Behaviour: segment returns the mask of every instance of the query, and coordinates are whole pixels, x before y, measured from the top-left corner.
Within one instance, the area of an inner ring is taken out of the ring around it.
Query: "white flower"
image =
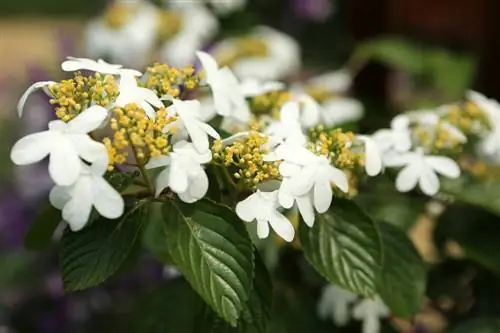
[[[209,148],[209,142],[208,135],[215,139],[220,139],[219,135],[211,126],[200,120],[201,108],[200,102],[196,100],[191,100],[185,101],[174,99],[172,105],[167,110],[173,115],[178,115],[180,123],[190,137],[193,144],[199,153],[205,153]],[[172,126],[177,126],[176,121]],[[170,125],[167,125],[166,131],[167,130]]]
[[[373,138],[379,146],[379,147],[382,152],[386,152],[392,150],[399,152],[404,152],[409,151],[412,145],[411,134],[409,129],[410,119],[405,115],[397,115],[391,122],[391,129],[385,129],[379,130],[373,134]]]
[[[335,97],[325,101],[321,105],[321,120],[326,126],[331,127],[337,126],[343,124],[350,122],[354,122],[359,120],[363,117],[364,113],[363,106],[359,101],[351,98],[343,97]]]
[[[344,94],[348,92],[352,85],[352,77],[348,71],[344,69],[339,70],[323,74],[319,76],[314,77],[306,81],[305,85],[314,88],[316,87],[323,90],[326,90],[335,94]]]
[[[270,125],[265,129],[265,133],[270,134],[269,143],[271,147],[273,147],[285,141],[292,141],[303,146],[306,143],[307,139],[304,133],[303,133],[300,121],[300,107],[298,103],[292,102],[286,102],[280,110],[280,121],[271,121]]]
[[[156,46],[157,36],[157,31],[161,18],[159,9],[148,1],[119,0],[113,3],[108,11],[117,11],[113,15],[123,15],[123,23],[119,26],[112,26],[106,21],[105,16],[97,18],[88,23],[84,33],[84,47],[87,54],[91,57],[97,58],[102,57],[108,57],[113,61],[133,67],[141,68],[147,65],[150,60],[151,53]]]
[[[427,195],[432,196],[438,193],[440,185],[437,173],[449,178],[458,178],[460,175],[460,169],[457,163],[450,158],[442,156],[425,156],[422,150],[418,149],[417,151],[391,155],[387,156],[384,160],[385,165],[391,167],[398,167],[405,166],[398,175],[396,181],[396,187],[399,192],[407,192],[415,188],[418,183],[423,193]]]
[[[500,104],[496,100],[490,99],[479,93],[473,91],[469,91],[467,95],[468,99],[474,102],[488,117],[492,127],[490,132],[483,138],[479,145],[479,150],[485,155],[492,158],[497,159],[500,157]]]
[[[216,13],[222,15],[226,15],[235,11],[240,10],[245,6],[247,0],[210,0],[206,1],[196,0],[187,1],[169,0],[165,0],[163,1],[172,8],[179,9],[198,7],[205,8],[201,5],[209,2]]]
[[[284,143],[276,148],[275,152],[264,157],[267,161],[275,159],[279,159],[283,161],[280,165],[279,170],[283,179],[279,190],[278,199],[281,206],[285,208],[291,208],[295,201],[304,221],[309,227],[314,224],[315,217],[314,210],[320,213],[324,213],[329,209],[333,195],[332,184],[335,184],[338,188],[344,192],[348,192],[348,179],[346,175],[343,171],[332,166],[326,157],[315,155],[302,146],[292,143]]]
[[[180,31],[165,42],[161,48],[160,55],[165,62],[174,67],[180,67],[194,63],[196,51],[204,48],[209,41],[216,35],[219,29],[219,23],[217,19],[208,9],[203,6],[193,6],[190,2],[187,6],[175,9],[176,13],[179,17],[181,24]],[[196,21],[196,25],[191,23]]]
[[[387,307],[378,296],[375,300],[367,299],[362,301],[354,307],[353,312],[353,316],[355,319],[362,320],[363,324],[362,333],[380,333],[380,319],[389,316],[390,312]]]
[[[121,65],[114,64],[110,64],[101,59],[96,61],[92,59],[84,58],[68,57],[61,65],[62,70],[68,72],[72,72],[82,70],[87,70],[104,74],[108,74],[117,75],[123,70]],[[139,71],[133,70],[128,70],[136,76],[143,75]]]
[[[107,165],[107,152],[103,144],[97,142],[91,139],[87,134],[98,128],[107,117],[108,111],[100,106],[94,106],[87,109],[66,124],[60,120],[51,121],[48,126],[50,130],[42,132],[31,134],[22,138],[14,144],[11,153],[11,158],[14,163],[18,165],[25,165],[37,162],[50,155],[49,170],[51,177],[57,185],[66,186],[73,184],[77,179],[80,173],[82,164],[80,158],[90,163],[99,162]]]
[[[114,104],[119,107],[124,107],[128,104],[134,103],[143,108],[149,118],[154,119],[156,116],[155,110],[150,106],[152,105],[159,109],[164,106],[162,102],[155,92],[149,89],[138,86],[137,80],[133,72],[127,71],[122,71],[119,84],[119,94]]]
[[[356,135],[356,138],[364,142],[365,164],[365,169],[366,173],[370,176],[376,176],[382,171],[383,165],[381,153],[377,144],[370,136],[362,135]]]
[[[229,68],[225,67],[220,69],[212,56],[204,52],[198,51],[197,55],[206,73],[206,78],[207,84],[211,86],[216,112],[222,116],[233,118],[244,123],[248,122],[250,118],[250,111],[238,81]]]
[[[254,29],[247,37],[253,40],[257,40],[261,42],[266,46],[265,55],[251,56],[241,59],[237,59],[231,67],[238,78],[256,78],[264,81],[279,80],[290,76],[294,74],[300,69],[301,63],[301,54],[299,44],[291,37],[283,33],[268,27],[261,26]],[[213,54],[218,58],[218,54],[237,53],[238,43],[238,38],[232,38],[224,41],[214,46]]]
[[[49,96],[51,96],[49,89],[50,86],[56,84],[56,82],[52,81],[41,81],[35,83],[28,87],[28,89],[24,92],[19,101],[17,107],[17,109],[19,117],[22,117],[24,107],[29,96],[36,91],[40,89],[41,89]]]
[[[81,166],[81,172],[78,178],[74,184],[70,186],[54,186],[50,193],[49,198],[52,205],[62,211],[62,217],[69,225],[72,231],[79,231],[85,226],[89,218],[93,206],[100,215],[108,219],[115,219],[121,216],[124,211],[124,201],[120,194],[103,178],[107,165],[96,163],[90,166],[80,162]]]
[[[323,290],[318,305],[318,313],[321,319],[331,318],[336,325],[340,326],[344,326],[350,321],[350,310],[349,306],[357,299],[357,295],[334,285],[326,285]]]
[[[281,82],[275,81],[263,81],[253,78],[248,78],[243,80],[240,86],[242,92],[245,97],[254,97],[266,94],[270,92],[277,91],[285,89],[285,84]]]
[[[282,214],[278,210],[279,206],[278,199],[278,191],[267,192],[258,191],[236,205],[236,213],[243,221],[248,222],[257,221],[257,233],[259,238],[263,239],[268,237],[269,233],[269,224],[277,234],[286,241],[289,242],[293,241],[295,231],[290,221]]]
[[[164,189],[168,187],[174,192],[178,194],[179,198],[185,202],[190,203],[197,201],[204,197],[208,189],[209,183],[208,178],[202,165],[210,162],[212,157],[209,149],[200,154],[195,148],[193,144],[185,141],[175,143],[172,151],[169,156],[152,157],[146,166],[146,168],[150,169],[164,166],[168,166],[158,176],[156,180],[156,196],[159,196]]]

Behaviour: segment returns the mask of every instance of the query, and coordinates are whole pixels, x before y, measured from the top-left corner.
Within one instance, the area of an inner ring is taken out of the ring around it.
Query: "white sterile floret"
[[[363,104],[362,106],[361,102],[355,99],[344,97],[334,97],[327,100],[321,104],[321,120],[326,126],[331,127],[341,125],[346,123],[358,121],[363,117],[364,113]]]
[[[286,102],[280,110],[280,117],[279,121],[272,120],[269,125],[265,130],[265,133],[269,134],[269,144],[271,148],[286,141],[292,141],[303,146],[307,140],[306,135],[303,133],[300,121],[300,115],[299,104],[292,102]]]
[[[384,160],[385,165],[389,167],[404,167],[399,173],[396,180],[396,187],[399,192],[407,192],[415,188],[418,184],[423,193],[430,196],[437,194],[439,190],[440,184],[437,174],[440,174],[446,177],[454,179],[459,177],[461,172],[459,166],[456,161],[444,156],[425,156],[422,149],[418,149],[414,152],[408,152],[400,154],[389,155]]]
[[[40,89],[42,89],[46,95],[51,96],[51,94],[48,88],[52,85],[57,83],[53,81],[42,81],[34,83],[32,85],[28,87],[28,89],[24,92],[19,101],[17,107],[18,116],[22,118],[24,107],[29,96],[36,91]]]
[[[182,128],[187,132],[194,146],[199,153],[205,153],[209,148],[209,142],[208,135],[215,139],[219,139],[220,137],[218,133],[209,125],[204,122],[200,119],[201,109],[201,105],[199,101],[195,100],[181,101],[183,100],[174,99],[172,104],[168,109],[169,114],[178,116],[179,120],[170,125],[167,125],[166,131],[171,126],[177,126],[179,122]]]
[[[211,88],[216,112],[221,116],[233,118],[241,122],[246,123],[250,120],[250,111],[244,96],[239,82],[229,68],[225,67],[220,69],[214,58],[210,55],[204,52],[198,51],[197,55],[201,63],[206,74],[206,82]]]
[[[112,64],[108,63],[101,59],[96,60],[85,58],[68,57],[61,65],[62,70],[68,72],[72,72],[82,70],[87,70],[104,74],[118,75],[123,70],[122,67],[124,66],[117,64]],[[143,74],[141,72],[134,70],[128,70],[136,76],[140,76]]]
[[[241,81],[240,87],[242,92],[245,97],[254,97],[266,94],[275,91],[283,90],[286,87],[284,83],[276,81],[262,81],[258,79],[254,78],[248,78]]]
[[[381,129],[374,133],[373,138],[377,143],[381,151],[385,153],[386,152],[392,150],[399,152],[405,152],[411,149],[412,146],[411,135],[409,128],[410,120],[406,115],[397,115],[391,122],[391,129]]]
[[[156,108],[160,108],[164,106],[163,103],[154,91],[139,86],[137,82],[134,72],[130,70],[125,70],[121,72],[119,84],[119,94],[115,102],[115,106],[120,107],[124,107],[128,104],[134,103],[143,108],[149,118],[154,119],[157,115],[151,105],[155,106]]]
[[[500,105],[495,99],[490,99],[479,93],[470,90],[467,95],[468,99],[474,102],[480,109],[486,113],[491,125],[491,131],[486,135],[484,137],[479,144],[479,151],[488,157],[490,157],[496,160],[500,158]]]
[[[48,126],[49,130],[42,132],[31,134],[22,138],[14,144],[11,153],[11,158],[14,163],[18,165],[25,165],[37,162],[50,155],[49,170],[51,177],[57,185],[66,186],[73,184],[77,179],[80,173],[82,164],[80,158],[90,163],[97,162],[107,161],[107,151],[103,144],[92,140],[87,134],[100,127],[103,122],[107,117],[108,111],[102,107],[98,106],[92,106],[67,123],[60,120],[51,121]]]
[[[282,180],[278,196],[280,204],[285,208],[291,208],[294,202],[296,202],[301,215],[307,225],[312,226],[315,220],[314,209],[319,213],[325,213],[330,206],[333,196],[332,183],[344,192],[348,193],[348,179],[346,174],[341,170],[334,167],[326,157],[315,155],[305,148],[299,145],[290,143],[285,143],[277,147],[273,154],[266,155],[265,160],[277,159],[282,160],[279,169]]]
[[[379,147],[373,138],[369,136],[365,135],[356,135],[356,138],[364,142],[365,166],[365,170],[368,175],[373,177],[377,175],[381,172],[383,168],[383,164],[382,157]]]
[[[344,69],[339,70],[323,74],[312,78],[306,81],[304,85],[308,86],[321,88],[336,94],[344,94],[348,92],[352,85],[353,80],[351,75],[348,71]]]
[[[87,223],[93,206],[101,216],[110,219],[114,219],[120,217],[124,211],[124,201],[120,194],[102,177],[106,171],[107,164],[101,163],[94,163],[91,167],[81,162],[81,172],[78,178],[74,184],[70,186],[54,186],[50,193],[49,198],[52,205],[62,211],[62,217],[69,225],[72,231],[80,231]]]
[[[172,151],[169,156],[160,156],[152,158],[145,167],[149,169],[167,166],[158,176],[156,180],[156,196],[159,196],[164,189],[169,188],[174,192],[178,194],[179,198],[185,202],[190,203],[200,200],[204,197],[208,189],[209,183],[208,178],[202,165],[210,162],[212,158],[210,150],[207,150],[202,153],[198,152],[192,143],[184,141],[175,143]]]
[[[362,329],[362,333],[380,333],[380,319],[384,318],[389,316],[390,312],[388,308],[379,297],[378,297],[373,300],[369,299],[365,299],[355,306],[353,310],[353,318],[363,321]]]
[[[290,221],[281,213],[278,210],[280,206],[278,202],[278,191],[268,192],[257,190],[256,192],[236,205],[236,213],[243,221],[248,222],[257,221],[257,234],[259,238],[263,239],[268,237],[269,233],[269,224],[277,234],[286,241],[289,242],[293,241],[295,231]]]
[[[331,319],[338,326],[344,326],[350,321],[350,305],[357,299],[357,295],[334,285],[328,285],[323,288],[320,300],[318,304],[318,313],[321,319]]]

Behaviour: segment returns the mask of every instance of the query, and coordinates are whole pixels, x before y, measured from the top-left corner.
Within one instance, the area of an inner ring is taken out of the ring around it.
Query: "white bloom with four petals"
[[[248,222],[257,221],[257,234],[259,238],[263,239],[268,237],[270,231],[269,224],[277,234],[286,241],[289,242],[293,241],[295,231],[290,221],[278,210],[280,206],[278,202],[278,191],[266,192],[258,190],[257,191],[236,205],[236,213],[243,221]]]
[[[18,165],[25,165],[37,162],[50,155],[49,170],[51,177],[57,185],[68,186],[72,184],[77,180],[82,168],[82,164],[80,158],[91,163],[98,163],[107,165],[108,158],[107,151],[104,145],[91,139],[87,134],[100,127],[107,116],[108,112],[105,108],[98,106],[92,106],[67,123],[60,120],[50,121],[47,131],[31,134],[22,138],[14,144],[11,153],[11,158],[14,163]]]
[[[83,70],[87,70],[104,74],[118,75],[123,70],[123,66],[118,64],[111,64],[101,59],[96,60],[85,58],[68,57],[61,65],[62,70],[67,72],[71,72]],[[140,76],[143,74],[138,71],[132,69],[134,76]]]
[[[394,150],[398,152],[405,152],[411,149],[412,146],[411,135],[409,128],[410,120],[406,115],[397,115],[391,122],[391,129],[383,129],[379,130],[373,134],[373,138],[379,146],[381,151],[384,153],[388,151]]]
[[[124,107],[128,104],[134,103],[143,108],[149,118],[154,119],[156,115],[155,111],[152,107],[160,108],[164,106],[163,103],[154,91],[139,86],[133,70],[125,70],[121,72],[119,87],[119,94],[115,102],[115,106],[120,107]]]
[[[404,167],[399,173],[396,180],[396,187],[399,192],[407,192],[415,188],[418,184],[423,193],[430,196],[437,194],[439,190],[440,184],[437,174],[440,174],[446,177],[454,179],[459,177],[461,172],[459,166],[456,161],[444,156],[425,156],[421,148],[416,151],[399,154],[388,155],[384,160],[385,165],[391,167]]]
[[[353,308],[353,318],[363,321],[362,329],[362,333],[380,333],[380,319],[388,317],[390,313],[390,311],[380,298],[381,297],[376,297],[374,300],[370,299],[366,299],[362,301]]]
[[[341,326],[345,326],[349,321],[351,316],[350,313],[350,305],[357,299],[357,295],[351,292],[331,284],[326,286],[325,286],[322,292],[320,300],[318,304],[318,313],[321,319],[331,318],[336,325]]]
[[[69,186],[54,186],[50,193],[49,198],[52,205],[62,211],[62,217],[69,225],[72,231],[79,231],[86,225],[90,216],[93,206],[101,216],[110,219],[115,219],[121,216],[124,211],[124,201],[122,197],[103,177],[108,165],[96,163],[89,166],[81,162],[81,171],[79,177],[73,185]]]
[[[156,180],[156,196],[160,195],[162,191],[168,187],[174,192],[178,194],[179,198],[185,202],[190,203],[197,201],[204,197],[208,189],[209,183],[206,173],[202,165],[210,162],[212,157],[210,149],[200,153],[191,142],[182,141],[175,144],[172,151],[169,156],[160,156],[152,158],[145,167],[149,169],[167,166],[158,176]]]

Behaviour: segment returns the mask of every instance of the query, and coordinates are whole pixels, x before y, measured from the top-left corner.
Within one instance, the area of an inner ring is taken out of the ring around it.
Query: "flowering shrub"
[[[241,80],[227,67],[219,65],[210,54],[197,51],[202,70],[189,66],[178,68],[156,63],[143,73],[99,60],[69,58],[62,63],[62,70],[74,73],[69,80],[38,82],[31,86],[19,101],[18,110],[20,117],[29,94],[40,88],[49,96],[57,120],[49,121],[47,130],[22,137],[12,148],[11,159],[16,165],[28,165],[49,157],[49,172],[54,184],[49,196],[52,207],[44,213],[45,218],[34,221],[31,242],[47,243],[61,219],[67,226],[59,246],[61,270],[66,291],[76,291],[99,285],[117,273],[141,244],[165,265],[174,266],[188,283],[178,279],[169,294],[172,309],[188,312],[188,316],[174,317],[172,325],[182,327],[182,332],[266,332],[271,304],[272,283],[255,244],[273,234],[300,247],[309,263],[331,284],[325,290],[319,306],[320,315],[331,316],[338,325],[345,325],[351,317],[363,321],[364,333],[379,332],[379,319],[391,315],[410,319],[420,308],[425,292],[426,269],[420,256],[404,232],[389,223],[378,221],[359,207],[357,198],[377,178],[395,178],[395,188],[400,192],[417,190],[441,204],[457,199],[498,212],[498,206],[478,199],[474,192],[483,192],[489,165],[500,158],[500,105],[475,92],[470,92],[464,100],[432,110],[417,111],[396,115],[389,127],[370,134],[348,131],[342,125],[359,119],[363,112],[361,104],[345,95],[352,79],[346,70],[327,74],[299,85],[288,86],[278,81]],[[156,237],[143,237],[152,232]]]

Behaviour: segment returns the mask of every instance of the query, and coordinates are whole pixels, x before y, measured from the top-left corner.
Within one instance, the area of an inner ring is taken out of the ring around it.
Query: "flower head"
[[[257,221],[257,233],[260,238],[267,238],[269,234],[269,224],[278,235],[288,242],[293,240],[295,231],[290,221],[282,214],[277,210],[280,206],[278,202],[278,191],[268,192],[263,192],[257,189],[257,191],[244,200],[240,202],[236,205],[236,213],[243,221],[248,222]]]
[[[179,198],[185,202],[190,203],[197,201],[204,197],[208,189],[208,178],[202,165],[210,162],[212,157],[210,149],[200,154],[193,144],[185,141],[180,141],[174,145],[172,153],[167,156],[152,157],[146,166],[148,169],[167,166],[158,176],[156,180],[156,196],[159,196],[164,189],[169,188],[174,192],[178,194]]]
[[[408,117],[404,115],[398,115],[392,120],[390,129],[383,129],[378,131],[374,133],[373,137],[379,146],[381,151],[386,152],[392,150],[400,152],[405,152],[411,149],[412,146],[411,135],[409,128],[410,121]]]
[[[121,65],[110,64],[101,59],[96,61],[88,58],[83,58],[67,57],[67,60],[62,63],[61,66],[62,70],[68,72],[72,72],[82,70],[87,70],[104,74],[109,74],[116,75],[120,74],[123,70]],[[135,76],[140,76],[143,74],[138,71],[134,70],[128,70]]]
[[[157,108],[163,107],[163,104],[155,92],[147,88],[139,87],[133,72],[128,71],[126,72],[122,72],[119,85],[119,94],[114,104],[118,107],[124,107],[128,104],[136,104],[142,107],[150,118],[155,118],[155,112],[151,105],[155,106]]]
[[[108,115],[108,111],[102,107],[98,106],[93,106],[84,111],[79,115],[67,123],[60,120],[51,121],[49,124],[49,130],[29,135],[24,137],[15,143],[11,152],[11,158],[14,163],[18,165],[25,165],[37,162],[50,155],[49,168],[49,172],[52,178],[57,185],[68,186],[72,184],[77,180],[82,168],[81,158],[90,163],[98,163],[107,165],[107,153],[104,145],[93,140],[87,134],[100,127]]]

